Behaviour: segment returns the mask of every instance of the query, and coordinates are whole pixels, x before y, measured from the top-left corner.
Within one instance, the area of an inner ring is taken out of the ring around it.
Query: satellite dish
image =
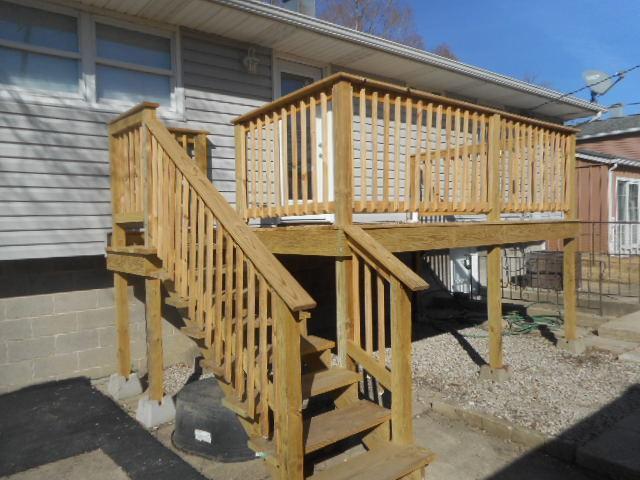
[[[619,73],[612,75],[610,75],[604,72],[595,70],[587,70],[583,72],[583,78],[587,85],[591,91],[591,101],[596,102],[598,96],[604,95],[606,93],[623,78],[623,75]]]

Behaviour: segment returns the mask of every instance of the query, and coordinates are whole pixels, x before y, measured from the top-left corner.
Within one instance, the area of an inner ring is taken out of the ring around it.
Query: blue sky
[[[587,69],[602,70],[610,74],[640,63],[640,0],[452,0],[408,0],[415,8],[415,20],[429,50],[441,42],[447,42],[463,62],[521,79],[526,74],[534,74],[539,82],[548,82],[550,87],[563,92],[574,90],[584,85],[581,73]],[[606,106],[619,102],[640,102],[640,68],[631,73],[599,101]],[[625,113],[640,113],[639,106],[625,108]],[[584,98],[589,98],[588,90],[576,95]]]

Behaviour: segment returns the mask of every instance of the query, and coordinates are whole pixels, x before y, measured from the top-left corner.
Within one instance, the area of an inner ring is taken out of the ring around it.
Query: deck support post
[[[576,279],[579,262],[578,253],[578,237],[564,238],[563,253],[563,283],[564,305],[564,334],[565,338],[558,341],[558,347],[575,354],[582,354],[586,348],[582,339],[577,338],[577,284]],[[568,208],[566,214],[567,220],[578,220],[578,203],[576,183],[575,137],[569,138],[569,152],[567,160],[568,165],[566,183],[566,194],[568,201]]]
[[[489,332],[489,365],[483,365],[480,370],[480,378],[498,381],[506,380],[510,375],[508,367],[504,365],[502,341],[502,290],[501,286],[502,272],[502,248],[498,245],[493,245],[488,248],[487,255],[487,312]],[[500,158],[501,152],[500,143],[501,117],[498,113],[489,119],[488,146],[488,196],[490,207],[490,211],[487,217],[487,221],[499,222],[501,218],[501,210],[502,202],[500,185],[503,180],[500,175]]]
[[[332,106],[334,118],[333,125],[333,145],[335,212],[335,223],[337,227],[342,227],[352,224],[353,198],[353,137],[352,133],[353,109],[353,96],[352,85],[346,81],[342,81],[335,84],[332,88]],[[353,328],[351,314],[352,301],[351,276],[352,260],[342,232],[340,232],[341,256],[336,259],[335,267],[336,285],[336,311],[338,355],[339,363],[343,368],[354,368],[347,356],[347,340],[351,339]],[[354,395],[358,393],[355,389],[350,389]]]
[[[118,343],[117,348],[118,372],[123,378],[128,379],[131,372],[131,346],[129,324],[129,311],[128,290],[129,284],[125,273],[114,272],[114,299],[116,307],[116,326]]]
[[[164,392],[163,379],[163,356],[161,302],[160,279],[148,278],[145,281],[146,309],[147,349],[147,361],[149,385],[148,394],[150,400],[162,401]]]
[[[278,392],[275,399],[276,403],[276,417],[275,422],[277,433],[278,478],[282,480],[302,480],[304,476],[303,468],[304,462],[304,448],[302,414],[301,368],[300,355],[300,332],[299,327],[292,313],[282,299],[276,296],[273,307],[276,327],[275,332],[277,345],[274,358],[275,368],[274,390]]]

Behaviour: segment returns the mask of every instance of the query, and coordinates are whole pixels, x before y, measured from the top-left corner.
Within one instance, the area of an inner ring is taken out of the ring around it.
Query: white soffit
[[[486,104],[501,106],[526,114],[528,110],[560,96],[560,92],[536,86],[479,68],[446,59],[433,54],[361,33],[317,19],[279,8],[254,0],[79,0],[82,4],[98,7],[174,25],[178,25],[262,46],[317,62],[347,67],[351,70],[386,78],[393,77],[403,84],[424,90],[460,96]],[[534,114],[564,120],[591,116],[603,109],[599,106],[574,97],[566,97],[536,109]]]

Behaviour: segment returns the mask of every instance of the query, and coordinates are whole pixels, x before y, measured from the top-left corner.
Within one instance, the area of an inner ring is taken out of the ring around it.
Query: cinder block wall
[[[115,313],[111,273],[104,268],[104,259],[100,257],[56,259],[8,262],[0,262],[0,393],[16,390],[27,385],[76,376],[85,376],[96,379],[110,375],[116,368],[116,348]],[[132,345],[132,367],[142,375],[146,374],[146,335],[144,309],[144,290],[141,284],[130,289],[130,310]],[[164,357],[166,365],[192,362],[197,350],[192,342],[169,322],[164,321]]]

